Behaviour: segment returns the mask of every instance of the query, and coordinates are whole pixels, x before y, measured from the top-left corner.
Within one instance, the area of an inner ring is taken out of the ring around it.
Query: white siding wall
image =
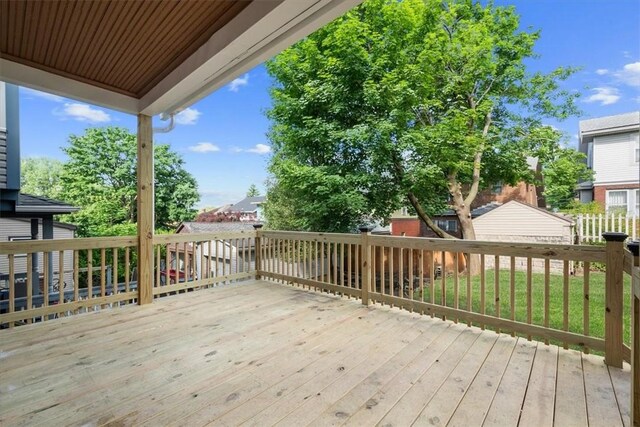
[[[594,184],[598,185],[607,184],[638,182],[640,164],[635,161],[635,149],[639,147],[639,132],[632,132],[612,135],[600,136],[594,138],[593,151],[593,169],[595,173]]]
[[[26,236],[30,236],[30,222],[7,218],[0,218],[0,242],[7,242],[11,237]],[[65,276],[64,280],[68,287],[72,286],[73,251],[64,251],[64,264]],[[74,231],[69,229],[54,226],[54,239],[65,239],[74,238]],[[25,256],[15,255],[15,274],[26,273],[27,260]],[[0,255],[0,274],[8,274],[8,256],[4,255]],[[58,278],[59,264],[59,252],[53,252],[53,263],[54,281]],[[38,254],[38,270],[42,275],[43,271],[43,253]],[[39,225],[38,238],[42,239],[42,224]],[[0,287],[7,284],[0,281]]]
[[[571,234],[570,223],[553,217],[537,210],[517,203],[508,203],[493,211],[473,220],[477,240],[506,241],[571,243]]]
[[[573,239],[571,223],[552,216],[533,208],[514,202],[510,202],[491,212],[473,220],[477,240],[508,242],[546,243],[557,244],[573,244]],[[544,259],[534,259],[532,266],[534,271],[541,273],[544,269]],[[555,272],[561,272],[563,268],[563,261],[552,260],[550,264],[551,270]],[[516,258],[516,269],[525,271],[527,262],[525,258]],[[485,267],[489,269],[494,268],[495,260],[494,256],[485,256]],[[510,268],[510,257],[500,257],[500,268],[506,269]]]

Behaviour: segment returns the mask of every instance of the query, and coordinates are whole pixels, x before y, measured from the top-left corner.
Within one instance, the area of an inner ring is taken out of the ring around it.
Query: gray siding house
[[[4,242],[11,241],[32,240],[31,220],[20,218],[0,218],[0,241]],[[18,254],[15,257],[16,290],[19,296],[26,293],[24,286],[27,269],[27,256]],[[64,267],[62,284],[65,289],[71,289],[73,285],[73,251],[63,251],[63,261]],[[53,239],[71,239],[75,237],[76,226],[59,222],[53,222]],[[8,289],[8,272],[9,268],[7,255],[0,255],[0,289]],[[51,258],[54,289],[59,290],[60,281],[59,252],[53,252]],[[43,268],[44,264],[43,253],[38,253],[38,257],[36,266],[39,277],[42,277],[44,272]],[[39,220],[38,231],[36,239],[41,240],[43,235],[43,222]]]

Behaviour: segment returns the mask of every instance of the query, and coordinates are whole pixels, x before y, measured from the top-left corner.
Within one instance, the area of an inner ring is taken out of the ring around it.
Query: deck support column
[[[630,396],[631,400],[630,413],[631,426],[640,426],[640,241],[636,241],[628,243],[628,248],[634,257],[634,261],[632,271],[632,285],[631,296],[632,300],[631,309],[631,384]]]
[[[153,248],[154,222],[154,156],[152,122],[152,117],[139,113],[138,118],[137,145],[137,222],[138,244],[138,304],[150,304],[153,300],[153,269],[154,265]]]
[[[606,266],[605,299],[605,363],[610,366],[621,368],[623,367],[623,283],[624,242],[628,236],[626,233],[611,233],[603,233],[606,244]]]
[[[372,228],[373,227],[363,226],[359,228],[361,235],[361,254],[360,258],[361,276],[361,296],[363,305],[368,306],[370,301],[369,298],[369,294],[371,287],[371,283],[372,279],[371,274],[371,259],[372,259],[370,239]]]

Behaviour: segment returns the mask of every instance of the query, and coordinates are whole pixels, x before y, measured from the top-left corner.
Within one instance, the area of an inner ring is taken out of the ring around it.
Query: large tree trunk
[[[463,197],[461,185],[457,180],[457,176],[455,172],[448,174],[448,185],[452,200],[452,206],[460,223],[462,238],[465,240],[476,240],[475,230],[473,224],[471,214],[471,204],[477,195],[480,181],[479,168],[482,153],[480,152],[475,155],[473,181],[470,190],[466,198]],[[465,254],[467,269],[471,275],[476,275],[480,273],[480,256],[477,254]]]
[[[456,210],[461,228],[462,238],[465,240],[476,240],[476,235],[469,208],[467,207],[459,211]],[[480,254],[465,254],[466,262],[466,267],[472,276],[480,273]]]

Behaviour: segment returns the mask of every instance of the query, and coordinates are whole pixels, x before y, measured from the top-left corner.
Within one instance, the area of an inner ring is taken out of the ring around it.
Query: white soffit
[[[9,83],[53,94],[128,113],[136,114],[138,111],[139,99],[82,82],[18,63],[0,58],[0,80]]]

